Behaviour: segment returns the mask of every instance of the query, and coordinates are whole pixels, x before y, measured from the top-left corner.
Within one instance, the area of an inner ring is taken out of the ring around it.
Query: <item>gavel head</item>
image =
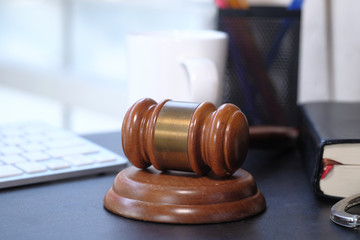
[[[144,169],[152,165],[159,170],[174,170],[195,172],[200,175],[204,175],[211,169],[217,176],[227,176],[232,174],[241,166],[245,159],[247,153],[249,138],[249,130],[247,120],[245,116],[238,107],[232,104],[223,104],[217,109],[212,103],[206,102],[201,104],[197,103],[179,102],[167,100],[158,103],[151,99],[147,98],[138,101],[128,110],[124,118],[122,128],[122,146],[125,154],[129,160],[134,166]]]

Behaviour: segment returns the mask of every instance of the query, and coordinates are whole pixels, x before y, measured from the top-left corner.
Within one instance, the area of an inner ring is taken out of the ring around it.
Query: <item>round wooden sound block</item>
[[[265,210],[266,207],[265,198],[259,190],[253,177],[247,172],[241,169],[237,170],[232,176],[225,178],[221,178],[215,175],[199,176],[193,173],[179,172],[161,172],[151,168],[144,170],[133,167],[129,167],[120,172],[115,179],[113,185],[108,191],[105,196],[104,203],[104,207],[108,210],[114,213],[126,217],[146,221],[167,223],[188,224],[215,223],[234,221],[246,218],[257,214]]]

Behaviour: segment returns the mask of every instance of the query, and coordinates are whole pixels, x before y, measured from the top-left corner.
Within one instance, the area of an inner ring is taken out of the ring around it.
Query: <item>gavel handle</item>
[[[295,146],[298,136],[298,131],[295,127],[272,126],[249,126],[249,134],[250,148],[277,148],[290,147]]]

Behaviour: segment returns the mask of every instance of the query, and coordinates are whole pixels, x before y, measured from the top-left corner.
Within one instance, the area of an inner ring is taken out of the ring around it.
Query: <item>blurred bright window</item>
[[[0,60],[10,61],[18,63],[33,65],[40,67],[61,68],[77,73],[118,81],[123,81],[125,74],[125,51],[124,38],[127,33],[132,31],[178,29],[199,29],[215,27],[215,8],[212,0],[80,0],[1,0],[0,5]]]
[[[111,126],[108,121],[103,122],[95,120],[97,116],[113,117],[114,122],[119,122],[119,111],[124,111],[123,107],[118,109],[112,101],[117,101],[117,105],[125,104],[126,98],[126,54],[124,37],[128,32],[150,30],[197,29],[212,29],[216,27],[216,10],[213,0],[61,0],[0,0],[0,87],[9,87],[30,93],[41,95],[58,102],[60,111],[65,107],[68,121],[66,125],[76,131],[76,126],[90,125],[83,131],[106,130],[101,125]],[[89,122],[89,114],[82,121],[78,109],[87,109],[94,111]],[[0,103],[0,111],[8,107],[14,101],[10,99],[7,103]],[[18,119],[31,120],[39,117],[26,114]],[[20,104],[16,104],[16,111],[21,113]],[[30,102],[29,98],[24,97],[24,102]],[[110,98],[118,94],[124,97]],[[19,94],[16,94],[16,101],[19,102]],[[96,122],[100,127],[95,127]],[[7,120],[3,118],[0,122]]]

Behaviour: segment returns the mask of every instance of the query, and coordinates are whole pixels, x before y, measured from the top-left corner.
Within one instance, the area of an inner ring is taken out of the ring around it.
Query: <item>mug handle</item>
[[[196,58],[194,59],[187,59],[182,61],[182,65],[184,66],[188,76],[189,84],[191,101],[197,102],[201,102],[210,101],[216,104],[219,104],[220,100],[221,87],[220,82],[218,71],[216,66],[214,62],[208,59],[202,58]]]

